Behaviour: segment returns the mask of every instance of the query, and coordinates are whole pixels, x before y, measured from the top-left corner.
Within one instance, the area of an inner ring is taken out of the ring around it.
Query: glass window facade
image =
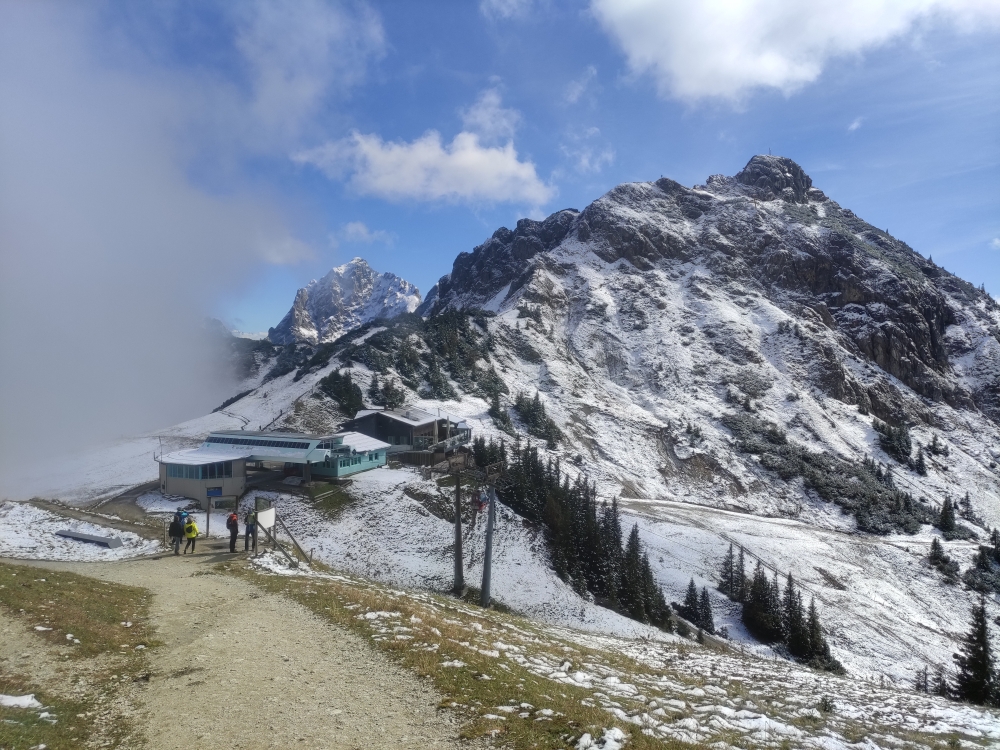
[[[171,478],[196,479],[215,479],[232,478],[232,461],[201,465],[167,464],[167,476]]]

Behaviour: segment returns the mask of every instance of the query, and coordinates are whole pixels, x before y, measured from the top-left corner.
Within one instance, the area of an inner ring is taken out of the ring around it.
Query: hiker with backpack
[[[184,550],[184,554],[188,553],[189,548],[194,555],[196,540],[199,532],[193,516],[189,515],[184,526],[184,535],[187,540]]]
[[[174,516],[169,526],[168,533],[170,540],[170,544],[173,549],[175,555],[180,555],[180,544],[184,534],[184,524],[180,512],[174,514]]]
[[[245,523],[245,545],[244,550],[249,551],[251,543],[251,536],[253,539],[253,547],[256,548],[256,513],[252,508],[246,512],[244,519]]]
[[[226,526],[230,533],[230,552],[235,554],[239,528],[239,521],[237,513],[234,511],[227,516]]]

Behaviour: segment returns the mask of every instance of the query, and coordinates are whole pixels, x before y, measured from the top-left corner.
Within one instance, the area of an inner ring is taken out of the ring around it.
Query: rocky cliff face
[[[391,273],[378,274],[362,258],[354,258],[349,263],[336,267],[320,280],[315,280],[297,292],[292,308],[277,326],[269,329],[268,339],[273,343],[281,345],[295,343],[318,344],[333,341],[345,332],[377,318],[390,318],[405,312],[413,312],[420,303],[420,292],[415,286]]]
[[[670,180],[620,185],[581,212],[563,210],[540,222],[522,220],[513,232],[503,228],[471,253],[460,254],[452,271],[429,293],[424,312],[450,307],[499,307],[521,297],[564,305],[567,312],[578,309],[571,299],[548,298],[543,277],[563,278],[574,273],[569,266],[597,259],[655,296],[655,279],[663,273],[687,275],[684,291],[703,290],[707,298],[729,297],[731,301],[764,300],[783,312],[791,323],[816,322],[826,330],[816,345],[815,384],[834,397],[890,420],[922,418],[919,407],[905,408],[899,393],[900,383],[927,400],[994,414],[1000,413],[997,348],[1000,339],[995,304],[986,294],[914,252],[908,245],[867,223],[825,196],[794,161],[776,156],[755,156],[736,177],[711,176],[703,186],[688,188]],[[881,377],[859,377],[847,363],[878,366]],[[706,321],[699,328],[706,335],[733,327],[726,323]],[[645,321],[660,316],[655,308],[639,316]]]

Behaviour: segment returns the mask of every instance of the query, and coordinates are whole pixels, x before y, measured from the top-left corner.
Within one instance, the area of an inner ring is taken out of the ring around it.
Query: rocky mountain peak
[[[765,200],[783,196],[798,203],[807,203],[807,192],[812,186],[812,180],[797,163],[786,157],[767,155],[755,155],[734,178],[738,183],[756,188],[765,194]]]
[[[414,285],[391,273],[377,273],[363,258],[355,257],[349,262],[334,268],[320,280],[314,280],[298,291],[291,309],[277,326],[269,329],[268,339],[275,344],[307,343],[318,344],[333,341],[345,332],[377,318],[390,318],[400,314],[416,310],[421,300],[419,291]]]

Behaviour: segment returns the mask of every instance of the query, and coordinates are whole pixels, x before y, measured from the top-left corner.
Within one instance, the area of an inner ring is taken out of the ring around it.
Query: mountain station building
[[[385,465],[390,444],[358,432],[345,431],[329,435],[312,435],[288,432],[259,432],[235,430],[212,432],[201,446],[158,456],[160,489],[163,493],[187,497],[200,503],[202,507],[231,507],[246,490],[247,464],[257,468],[271,468],[300,473],[304,481],[311,481],[313,476],[338,478]]]
[[[402,462],[419,465],[432,465],[444,460],[446,455],[471,441],[471,429],[466,422],[415,408],[403,408],[398,410],[380,409],[369,409],[358,411],[354,418],[343,425],[344,429],[359,433],[388,444],[387,453]]]

